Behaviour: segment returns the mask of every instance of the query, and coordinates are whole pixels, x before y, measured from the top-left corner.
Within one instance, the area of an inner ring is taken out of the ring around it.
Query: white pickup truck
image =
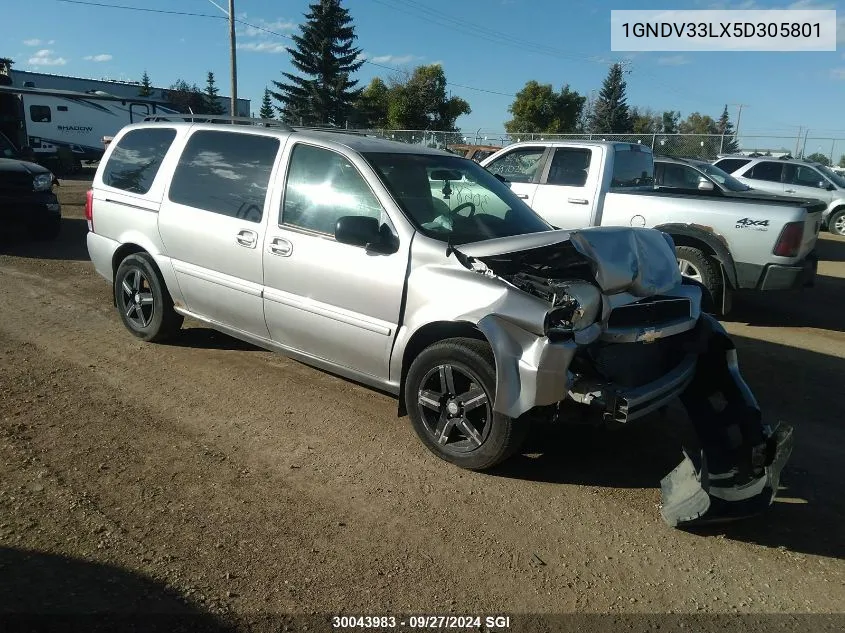
[[[481,162],[490,172],[508,181],[513,191],[554,227],[571,229],[592,226],[629,226],[657,228],[673,237],[682,274],[702,283],[711,293],[714,311],[724,314],[730,310],[731,296],[735,290],[768,290],[800,288],[813,285],[817,267],[814,251],[820,228],[824,206],[819,201],[717,198],[655,189],[653,155],[648,147],[633,143],[580,141],[518,142],[502,149]],[[449,183],[450,204],[459,205],[472,198],[472,183]]]

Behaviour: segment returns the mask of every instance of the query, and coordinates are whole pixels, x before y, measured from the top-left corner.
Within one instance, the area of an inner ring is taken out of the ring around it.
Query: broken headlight
[[[552,337],[564,335],[587,328],[595,322],[601,306],[601,293],[594,285],[584,282],[580,282],[564,285],[562,294],[556,298],[555,308],[547,313],[544,326],[546,335]]]

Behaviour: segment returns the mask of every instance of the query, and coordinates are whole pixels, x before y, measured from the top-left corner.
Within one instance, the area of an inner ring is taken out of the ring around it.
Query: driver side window
[[[485,168],[495,175],[501,175],[511,182],[524,183],[529,183],[534,181],[541,164],[541,159],[545,152],[545,148],[522,148],[514,150],[499,158]]]
[[[819,188],[821,182],[825,187],[828,181],[817,171],[811,167],[799,165],[795,170],[795,173],[792,180],[792,184],[809,187]]]
[[[359,171],[343,156],[333,151],[299,143],[292,151],[280,216],[279,224],[333,236],[338,219],[345,216],[360,216],[382,218],[382,206]]]

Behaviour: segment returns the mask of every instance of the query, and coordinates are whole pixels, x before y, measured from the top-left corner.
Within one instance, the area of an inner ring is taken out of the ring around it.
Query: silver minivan
[[[716,160],[713,164],[756,190],[779,195],[805,199],[815,199],[823,201],[827,206],[823,214],[823,222],[831,233],[845,236],[845,176],[836,173],[823,164],[788,158],[729,156]]]
[[[395,394],[422,442],[438,457],[468,469],[489,469],[518,451],[532,419],[540,417],[568,424],[590,410],[610,425],[629,424],[680,397],[702,441],[664,481],[664,519],[674,525],[726,514],[739,515],[770,505],[792,442],[789,427],[769,428],[736,366],[736,349],[717,320],[701,312],[701,285],[681,279],[671,238],[653,229],[605,227],[573,231],[555,231],[499,180],[475,162],[444,151],[338,132],[295,129],[222,117],[220,122],[149,122],[124,127],[107,149],[87,198],[88,249],[96,270],[112,284],[116,308],[128,331],[145,341],[177,336],[184,317],[192,317],[230,335]]]

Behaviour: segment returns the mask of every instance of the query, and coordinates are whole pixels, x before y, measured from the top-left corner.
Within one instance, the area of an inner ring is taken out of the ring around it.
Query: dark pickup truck
[[[57,181],[50,171],[39,164],[25,160],[10,141],[0,133],[0,232],[4,232],[9,225],[23,225],[33,239],[50,240],[58,236],[61,224],[61,206],[52,188]]]

